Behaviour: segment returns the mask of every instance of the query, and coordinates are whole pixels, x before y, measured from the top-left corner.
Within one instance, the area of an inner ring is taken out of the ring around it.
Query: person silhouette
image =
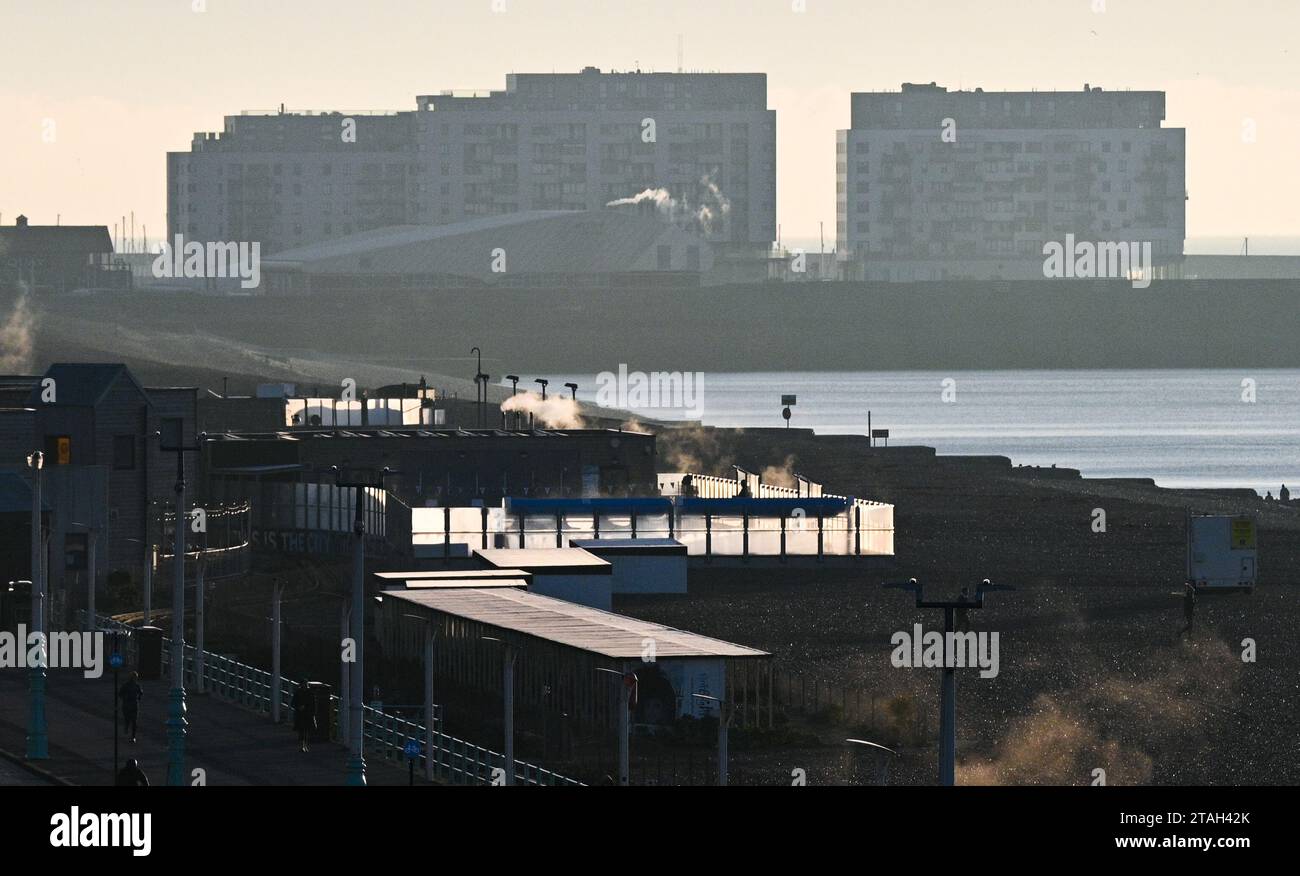
[[[143,690],[138,681],[138,672],[132,672],[127,682],[122,686],[117,695],[122,702],[123,732],[129,731],[131,743],[137,742],[139,705],[143,695]]]
[[[116,776],[115,785],[122,786],[149,787],[150,784],[146,774],[140,768],[135,758],[130,758]]]

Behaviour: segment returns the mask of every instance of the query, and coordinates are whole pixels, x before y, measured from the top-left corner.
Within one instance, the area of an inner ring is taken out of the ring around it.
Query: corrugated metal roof
[[[646,639],[653,641],[657,658],[742,658],[771,656],[763,651],[553,598],[506,588],[389,591],[391,597],[432,611],[476,622],[505,631],[569,647],[615,660],[642,660]]]
[[[589,568],[612,570],[612,564],[580,548],[490,548],[474,550],[474,553],[498,569],[503,568],[514,568],[527,570],[540,569],[591,567]]]
[[[525,590],[529,587],[529,579],[521,577],[503,577],[499,578],[462,578],[414,580],[406,582],[406,592],[419,591],[433,589],[438,590],[500,588],[509,588]]]

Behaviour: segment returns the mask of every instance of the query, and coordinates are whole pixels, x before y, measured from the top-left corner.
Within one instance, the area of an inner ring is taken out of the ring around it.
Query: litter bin
[[[156,681],[162,679],[162,649],[163,629],[153,626],[143,626],[136,629],[135,634],[137,642],[137,670],[140,680]]]
[[[309,690],[313,693],[316,715],[316,726],[310,737],[311,742],[330,742],[331,730],[331,687],[324,682],[312,681],[308,683]]]

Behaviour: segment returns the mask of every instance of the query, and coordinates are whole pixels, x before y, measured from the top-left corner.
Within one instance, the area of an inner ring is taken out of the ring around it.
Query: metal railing
[[[436,781],[467,785],[499,783],[504,774],[505,758],[502,754],[443,733],[442,706],[434,705],[434,731],[426,736],[424,723],[409,720],[370,706],[363,706],[363,734],[367,750],[388,760],[406,761],[406,744],[414,741],[419,748],[416,766],[424,772],[431,753],[433,758],[431,774]],[[273,685],[272,673],[205,650],[202,665],[204,690],[223,699],[269,715]],[[539,786],[580,786],[581,782],[515,759],[515,784]],[[124,654],[133,665],[137,662],[134,628],[105,616],[97,616],[97,625],[100,630],[124,634]],[[346,718],[346,711],[338,696],[330,694],[331,738],[337,740],[340,717]],[[279,691],[282,716],[292,715],[292,683],[287,684],[282,676]],[[183,648],[186,679],[194,680],[196,649],[187,643]],[[164,675],[170,672],[171,656],[170,639],[163,637],[162,659]],[[84,611],[77,610],[78,629],[83,627]]]

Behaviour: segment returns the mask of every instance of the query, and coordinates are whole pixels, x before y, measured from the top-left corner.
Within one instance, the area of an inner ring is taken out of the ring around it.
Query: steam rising
[[[1095,767],[1106,770],[1108,784],[1138,784],[1152,781],[1154,765],[1152,754],[1196,750],[1204,745],[1205,726],[1212,713],[1205,704],[1217,702],[1231,710],[1235,698],[1233,688],[1243,663],[1223,642],[1191,642],[1159,651],[1151,658],[1157,669],[1148,677],[1138,680],[1127,674],[1110,676],[1094,684],[1060,695],[1038,695],[1030,713],[1012,721],[993,758],[972,760],[958,765],[958,784],[1089,784]],[[1104,724],[1137,726],[1142,732],[1133,739],[1117,739],[1107,735]]]
[[[764,468],[761,473],[761,479],[764,484],[788,488],[797,488],[797,481],[794,475],[794,468],[797,460],[793,454],[788,454],[781,465],[770,465]]]
[[[25,372],[32,369],[32,355],[34,348],[35,318],[29,303],[29,296],[25,288],[16,301],[11,312],[0,327],[0,371],[9,372]]]
[[[632,206],[649,204],[671,221],[682,218],[693,219],[700,229],[707,233],[713,231],[713,222],[719,216],[724,216],[730,212],[731,203],[709,174],[700,178],[700,184],[706,193],[699,205],[693,205],[688,198],[675,198],[665,187],[647,188],[633,196],[616,199],[606,203],[606,207]]]
[[[584,428],[584,421],[578,403],[571,399],[558,396],[551,396],[544,400],[535,392],[528,391],[508,397],[501,405],[500,409],[504,412],[517,411],[534,416],[537,425],[543,428],[568,429]]]

